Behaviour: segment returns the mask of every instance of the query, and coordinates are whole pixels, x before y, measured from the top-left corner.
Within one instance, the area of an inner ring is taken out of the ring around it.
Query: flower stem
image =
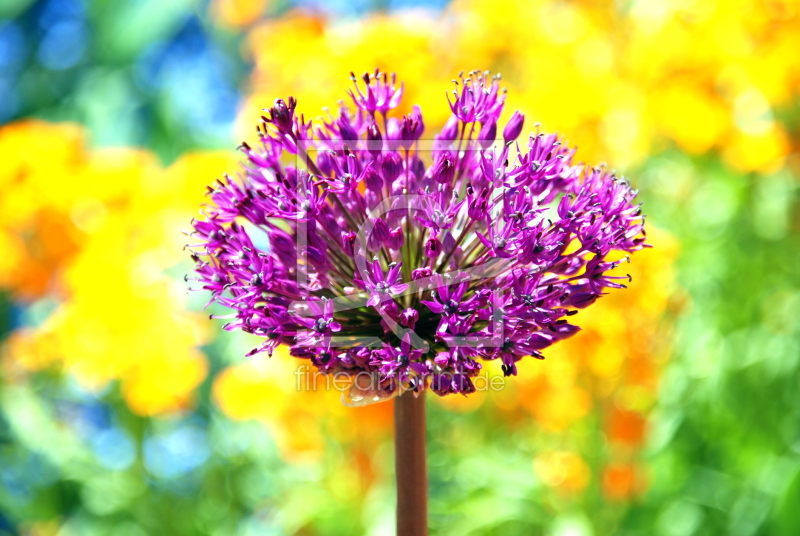
[[[395,461],[397,492],[397,536],[428,536],[427,520],[427,494],[425,400],[424,393],[416,397],[410,391],[394,399],[395,443]]]

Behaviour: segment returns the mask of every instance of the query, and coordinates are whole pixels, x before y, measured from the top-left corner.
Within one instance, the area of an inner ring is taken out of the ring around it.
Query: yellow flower
[[[80,238],[70,217],[69,208],[75,201],[78,189],[72,183],[86,156],[81,149],[84,141],[80,129],[74,125],[50,125],[34,119],[0,127],[0,188],[4,192],[0,199],[0,242],[4,247],[4,257],[0,262],[0,287],[10,290],[14,296],[29,299],[38,297],[45,293],[51,283],[51,274],[61,268],[68,258],[76,252]]]
[[[247,26],[257,21],[271,2],[268,0],[213,0],[211,4],[211,12],[214,20],[230,27],[238,27]]]
[[[277,97],[296,96],[311,115],[339,97],[349,71],[359,74],[377,67],[397,72],[406,85],[407,102],[420,103],[430,129],[441,125],[448,118],[436,115],[451,79],[461,70],[490,69],[500,73],[532,121],[540,121],[547,130],[559,130],[580,147],[587,161],[612,160],[616,166],[629,167],[671,144],[693,153],[716,151],[731,154],[745,143],[736,131],[737,98],[748,91],[763,95],[770,110],[791,107],[800,92],[800,64],[794,60],[800,45],[800,15],[794,2],[759,2],[753,1],[669,3],[636,2],[624,11],[615,2],[559,3],[548,0],[500,0],[490,3],[474,0],[455,0],[439,15],[419,13],[373,14],[355,22],[329,23],[322,17],[295,13],[257,26],[249,35],[249,52],[255,60],[251,94],[241,116],[244,129]],[[767,155],[727,160],[739,170],[770,172],[790,150],[777,129],[757,136]]]
[[[362,449],[387,437],[392,425],[393,406],[390,401],[357,408],[345,407],[341,402],[341,394],[348,382],[338,383],[334,375],[321,375],[288,354],[288,348],[280,345],[271,358],[261,357],[226,369],[214,380],[214,399],[225,414],[237,420],[257,420],[269,426],[273,431],[285,459],[294,460],[319,457],[325,449],[325,437],[329,436],[346,445],[356,445]]]
[[[13,333],[4,352],[6,366],[35,371],[55,365],[75,375],[86,387],[99,389],[112,381],[119,381],[122,395],[135,413],[155,414],[191,406],[194,390],[207,374],[206,358],[197,348],[208,340],[209,323],[206,316],[186,311],[184,282],[165,273],[186,259],[181,249],[187,238],[179,232],[201,201],[206,185],[235,164],[235,155],[228,153],[189,154],[165,170],[152,154],[133,149],[87,150],[79,128],[27,121],[0,129],[0,145],[11,158],[3,159],[4,173],[0,180],[17,184],[9,201],[5,196],[0,203],[14,203],[14,218],[0,223],[0,236],[22,260],[0,282],[21,295],[41,296],[45,292],[59,303],[55,311],[38,326]]]
[[[574,452],[564,451],[546,451],[537,455],[533,462],[534,472],[543,483],[549,486],[554,487],[565,493],[573,493],[583,491],[589,483],[591,476],[590,468],[584,460]]]

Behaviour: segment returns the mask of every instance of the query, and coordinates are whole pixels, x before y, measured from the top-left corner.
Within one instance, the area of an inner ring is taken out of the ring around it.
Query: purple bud
[[[454,249],[456,245],[456,241],[451,232],[448,231],[445,236],[443,242],[443,248],[446,253],[451,253]]]
[[[441,367],[445,367],[449,364],[451,356],[449,352],[440,352],[434,357],[434,362]]]
[[[355,129],[350,122],[349,118],[346,114],[346,111],[343,110],[338,122],[339,131],[342,139],[343,140],[352,142],[358,140],[358,134]]]
[[[416,322],[419,318],[419,314],[416,309],[408,308],[401,312],[399,318],[399,322],[402,326],[407,327],[410,329],[413,329]]]
[[[295,245],[289,237],[285,233],[279,232],[272,232],[269,236],[269,240],[272,251],[276,253],[281,252],[291,252],[295,250]]]
[[[487,149],[493,144],[496,139],[497,133],[497,122],[493,120],[483,125],[478,136],[478,141],[480,145],[483,149]]]
[[[505,144],[518,138],[522,131],[524,123],[524,115],[517,111],[515,111],[503,131],[503,136]]]
[[[288,97],[288,104],[282,99],[277,99],[273,107],[268,110],[269,114],[268,122],[273,123],[282,134],[291,134],[293,125],[294,112],[297,102],[293,97]]]
[[[381,161],[381,172],[386,183],[391,184],[398,178],[403,169],[403,163],[400,155],[394,151],[383,155]]]
[[[391,231],[387,243],[388,247],[392,250],[399,250],[402,248],[404,241],[404,234],[401,227],[398,227]]]
[[[451,386],[451,382],[448,375],[436,373],[432,375],[431,384],[431,388],[433,392],[440,396],[444,396],[448,394],[452,390]]]
[[[402,173],[392,184],[391,189],[392,195],[402,195],[405,191],[406,193],[411,190],[409,184],[408,177],[406,173]]]
[[[363,175],[363,179],[365,183],[366,188],[371,191],[375,192],[379,192],[383,187],[383,180],[377,172],[373,168],[370,164],[365,170]]]
[[[431,238],[426,242],[425,249],[425,255],[430,258],[437,258],[440,254],[442,250],[442,245],[440,241],[435,238]]]
[[[404,149],[408,149],[414,144],[413,133],[415,128],[412,120],[406,116],[402,119],[401,134],[401,139],[399,143],[400,147]]]
[[[448,152],[443,152],[438,155],[437,160],[433,169],[432,175],[435,181],[441,184],[452,183],[455,175],[455,168],[454,161],[451,154]]]
[[[486,213],[490,191],[489,189],[485,189],[475,198],[471,198],[468,203],[468,214],[471,219],[483,219]]]
[[[393,320],[397,321],[399,314],[399,309],[397,305],[394,300],[387,300],[380,303],[380,312],[390,316]]]
[[[457,140],[458,134],[459,120],[455,115],[451,115],[439,135],[439,139],[446,141],[452,141]]]
[[[376,158],[382,151],[382,147],[383,145],[381,133],[377,125],[374,123],[367,127],[367,147],[372,156]]]
[[[381,249],[382,243],[378,240],[376,236],[373,231],[369,236],[367,240],[367,249],[371,251],[377,251]]]
[[[380,218],[373,219],[374,226],[372,230],[372,233],[376,240],[380,242],[386,242],[390,236],[390,232],[389,228],[384,220]]]
[[[413,133],[414,139],[415,141],[419,140],[422,135],[424,131],[425,127],[422,115],[421,110],[418,105],[414,105],[411,115],[415,123],[415,129]]]
[[[387,144],[390,150],[395,151],[400,147],[400,143],[402,140],[402,126],[400,121],[396,118],[389,118],[386,127],[386,136]]]
[[[417,280],[430,277],[432,272],[430,268],[424,267],[426,268],[420,268],[412,270],[412,280]]]
[[[426,171],[426,165],[419,157],[415,155],[411,160],[410,167],[413,178],[417,181],[421,180],[424,176]]]
[[[331,153],[327,151],[319,151],[316,159],[318,167],[322,174],[327,176],[331,176],[334,174],[334,170],[333,165],[331,159],[334,158],[335,160],[335,153],[331,157]]]
[[[356,234],[353,232],[348,232],[346,233],[342,233],[342,243],[343,249],[349,256],[354,257],[354,246],[356,238]]]
[[[326,250],[309,246],[306,247],[307,256],[310,262],[314,265],[318,267],[322,267],[327,266]]]

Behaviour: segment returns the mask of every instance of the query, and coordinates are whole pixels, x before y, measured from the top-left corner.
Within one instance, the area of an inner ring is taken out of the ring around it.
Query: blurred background
[[[187,292],[182,275],[191,270],[181,233],[203,200],[204,186],[237,166],[236,144],[251,137],[262,107],[293,94],[308,117],[344,98],[350,71],[395,70],[406,85],[405,107],[420,103],[430,132],[448,118],[444,94],[460,70],[489,69],[501,73],[509,91],[508,105],[577,144],[581,161],[606,161],[639,187],[655,248],[636,254],[629,267],[634,283],[598,302],[583,319],[583,332],[549,351],[545,362],[521,362],[520,373],[502,391],[428,400],[432,535],[662,536],[800,534],[800,64],[800,3],[795,0],[494,0],[332,0],[1,0],[0,5],[0,535],[61,536],[126,535],[391,535],[395,527],[390,403],[346,409],[335,392],[297,387],[296,362],[286,355],[245,360],[253,340],[242,334],[221,334],[221,324],[200,311],[207,296]]]

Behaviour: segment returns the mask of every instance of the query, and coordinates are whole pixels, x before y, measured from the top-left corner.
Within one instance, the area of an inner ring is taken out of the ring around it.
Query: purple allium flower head
[[[349,92],[356,109],[343,108],[314,125],[296,114],[296,99],[277,100],[261,119],[258,146],[242,145],[244,163],[237,177],[217,181],[201,219],[194,221],[192,254],[200,287],[212,294],[211,300],[232,310],[226,330],[240,329],[265,339],[253,352],[272,352],[281,344],[325,373],[368,374],[377,381],[372,389],[384,398],[405,389],[430,389],[441,395],[475,391],[472,380],[481,370],[480,360],[499,360],[505,375],[516,375],[518,361],[527,355],[541,360],[543,349],[577,332],[572,316],[612,288],[625,288],[613,271],[621,254],[646,247],[643,215],[627,182],[602,167],[587,167],[573,162],[574,153],[559,136],[535,132],[524,142],[519,141],[525,117],[517,111],[506,125],[498,124],[506,98],[498,77],[475,71],[462,78],[448,101],[452,114],[442,131],[423,138],[424,120],[418,105],[405,117],[388,116],[401,102],[404,86],[378,70],[357,80]],[[501,126],[504,143],[495,142]]]

